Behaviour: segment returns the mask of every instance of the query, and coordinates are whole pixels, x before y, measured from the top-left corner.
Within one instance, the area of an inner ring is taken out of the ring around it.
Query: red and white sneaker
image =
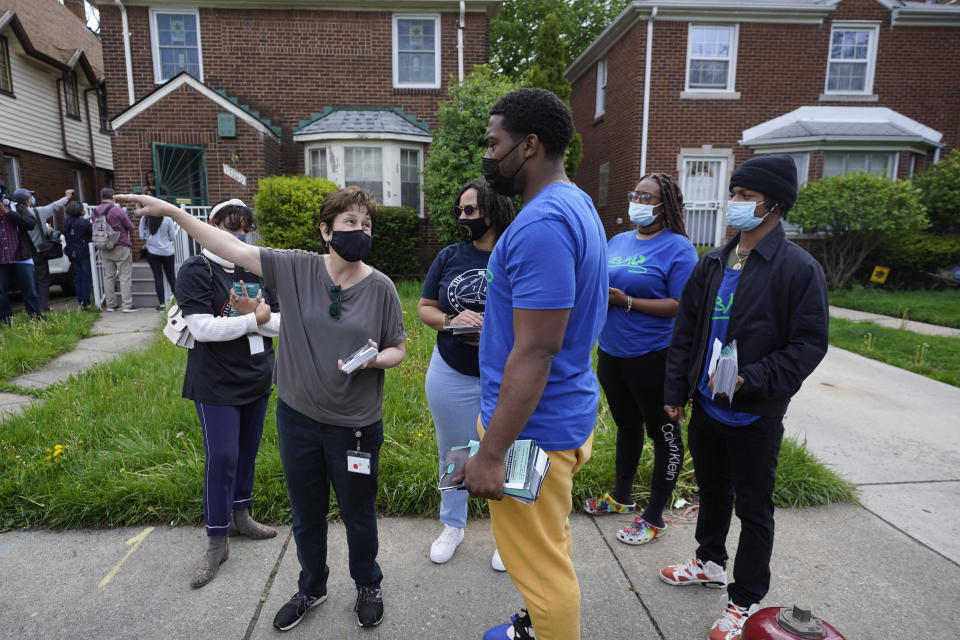
[[[688,561],[677,565],[668,566],[660,570],[659,574],[661,579],[666,583],[677,586],[682,586],[692,584],[701,584],[705,587],[712,588],[725,588],[727,581],[725,568],[711,561],[702,562],[696,557]]]
[[[708,640],[740,640],[742,633],[742,629],[748,617],[759,610],[759,605],[755,603],[747,607],[742,607],[737,605],[730,601],[722,615],[716,621],[709,632]]]

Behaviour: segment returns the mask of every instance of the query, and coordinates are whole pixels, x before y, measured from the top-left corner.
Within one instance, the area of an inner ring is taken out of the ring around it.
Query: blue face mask
[[[662,203],[655,205],[645,204],[630,202],[629,205],[628,216],[632,222],[642,227],[650,226],[657,216],[653,212],[653,208],[660,206]]]
[[[247,242],[248,234],[244,233],[233,233],[233,235],[241,241],[245,243]]]
[[[757,202],[728,202],[726,210],[726,214],[728,225],[735,229],[743,231],[751,230],[761,224],[769,212],[761,218],[754,217]]]

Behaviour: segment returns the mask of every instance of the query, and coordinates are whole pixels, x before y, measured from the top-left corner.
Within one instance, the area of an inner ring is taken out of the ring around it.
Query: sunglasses
[[[329,307],[329,313],[331,317],[337,318],[340,316],[341,306],[341,289],[340,285],[330,284],[328,293],[332,302]]]
[[[454,206],[454,210],[458,216],[465,214],[468,216],[472,216],[475,212],[479,213],[480,209],[478,206],[469,204],[462,207],[458,205]]]

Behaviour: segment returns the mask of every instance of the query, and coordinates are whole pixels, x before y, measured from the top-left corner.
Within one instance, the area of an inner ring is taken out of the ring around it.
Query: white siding
[[[14,98],[0,94],[0,137],[5,145],[56,158],[70,160],[63,150],[58,109],[57,82],[62,72],[27,56],[12,31],[8,29],[3,33],[7,38],[9,46]],[[85,110],[83,106],[83,91],[90,86],[82,70],[77,68],[78,88],[81,105],[81,121],[64,116],[68,150],[71,154],[90,162],[90,147]],[[96,95],[92,91],[89,96],[98,167],[109,170],[113,168],[109,136],[100,133]]]

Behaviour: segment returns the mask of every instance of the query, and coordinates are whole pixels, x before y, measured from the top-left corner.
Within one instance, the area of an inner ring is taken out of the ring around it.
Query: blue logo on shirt
[[[714,314],[710,320],[729,320],[730,315],[730,311],[732,307],[734,297],[734,293],[730,293],[729,298],[726,304],[724,304],[723,299],[718,295],[715,302]],[[722,315],[716,315],[718,314],[724,314]]]
[[[648,272],[646,267],[640,266],[646,261],[646,257],[641,254],[635,254],[626,257],[614,256],[610,258],[608,265],[611,268],[627,267],[629,273],[643,274]]]

